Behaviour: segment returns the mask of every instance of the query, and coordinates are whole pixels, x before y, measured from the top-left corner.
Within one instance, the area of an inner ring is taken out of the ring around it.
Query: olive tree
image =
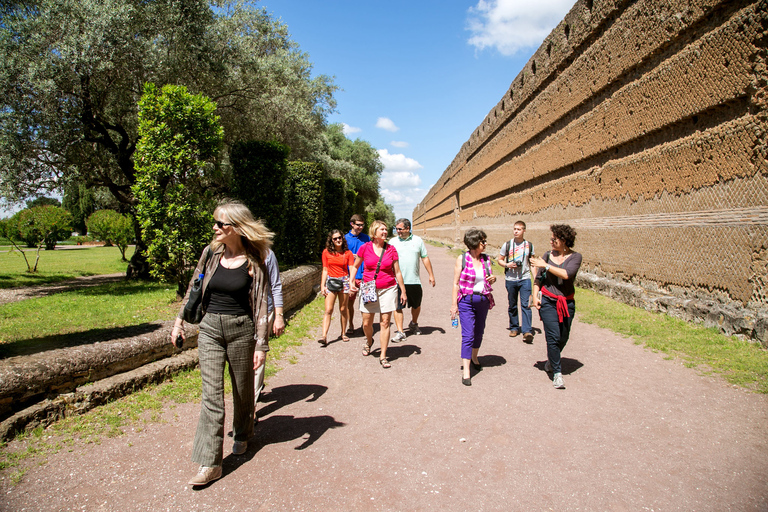
[[[214,100],[227,135],[226,147],[239,140],[274,140],[290,146],[296,159],[310,154],[325,125],[325,116],[336,107],[332,93],[337,89],[328,76],[313,76],[308,58],[289,37],[287,27],[250,3],[238,0],[169,2],[164,0],[40,0],[33,2],[3,2],[0,23],[0,200],[16,203],[46,191],[58,191],[72,183],[109,190],[124,211],[131,212],[138,205],[133,186],[137,183],[136,152],[140,136],[137,104],[146,82],[183,85]],[[137,225],[137,259],[142,253],[141,231]],[[141,261],[133,261],[134,268],[142,269]]]

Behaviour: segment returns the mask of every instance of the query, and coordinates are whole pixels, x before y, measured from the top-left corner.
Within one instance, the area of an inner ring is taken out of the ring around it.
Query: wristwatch
[[[550,269],[550,265],[548,263],[545,267],[545,272],[546,272]]]

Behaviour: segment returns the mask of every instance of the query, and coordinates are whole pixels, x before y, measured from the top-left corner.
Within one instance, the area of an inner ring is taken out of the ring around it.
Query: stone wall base
[[[650,292],[640,286],[580,271],[576,279],[577,286],[592,290],[618,301],[650,311],[661,312],[688,322],[718,329],[722,333],[729,336],[733,335],[760,343],[763,347],[768,348],[768,314],[725,304],[712,300],[682,298],[666,294]]]

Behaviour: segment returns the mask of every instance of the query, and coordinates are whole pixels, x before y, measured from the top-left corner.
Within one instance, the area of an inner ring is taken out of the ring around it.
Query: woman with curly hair
[[[348,248],[346,240],[342,232],[335,228],[328,235],[325,248],[322,254],[321,292],[325,298],[325,311],[323,321],[323,331],[322,336],[318,341],[324,348],[327,344],[327,335],[330,327],[335,301],[338,296],[342,338],[345,342],[349,341],[346,332],[348,295],[350,291],[349,278],[349,268],[354,262],[354,256]]]
[[[225,409],[224,390],[224,373],[227,362],[232,383],[234,456],[244,454],[254,429],[254,370],[265,363],[265,353],[269,350],[268,321],[268,296],[270,292],[270,281],[265,262],[273,235],[261,222],[255,219],[249,209],[239,201],[220,204],[214,211],[213,240],[203,251],[193,276],[203,275],[202,290],[204,316],[199,326],[198,345],[199,363],[202,380],[201,410],[193,445],[192,460],[200,465],[198,472],[188,483],[194,486],[203,486],[222,476]],[[184,305],[188,302],[192,286],[191,282],[171,334],[172,342],[179,336],[184,337],[183,316]]]
[[[550,225],[551,235],[550,241],[552,249],[540,257],[530,257],[530,265],[538,269],[533,287],[533,306],[538,309],[543,324],[547,346],[547,361],[544,369],[549,373],[553,373],[553,386],[558,389],[565,389],[561,368],[561,354],[569,338],[571,325],[575,311],[574,291],[575,293],[574,281],[582,262],[582,255],[572,250],[576,236],[576,231],[568,225]]]

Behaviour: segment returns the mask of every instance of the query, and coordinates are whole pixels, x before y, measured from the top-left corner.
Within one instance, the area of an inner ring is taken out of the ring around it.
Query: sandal
[[[367,356],[370,355],[372,343],[371,345],[365,343],[363,347],[362,354],[363,356]]]
[[[323,347],[325,347],[327,346],[327,342],[326,338],[323,337],[318,339],[318,343]]]
[[[342,341],[345,342],[349,342],[350,340],[350,338],[348,336],[344,335],[342,335]]]
[[[391,368],[391,364],[390,363],[386,357],[382,358],[380,358],[380,365],[384,368]]]

